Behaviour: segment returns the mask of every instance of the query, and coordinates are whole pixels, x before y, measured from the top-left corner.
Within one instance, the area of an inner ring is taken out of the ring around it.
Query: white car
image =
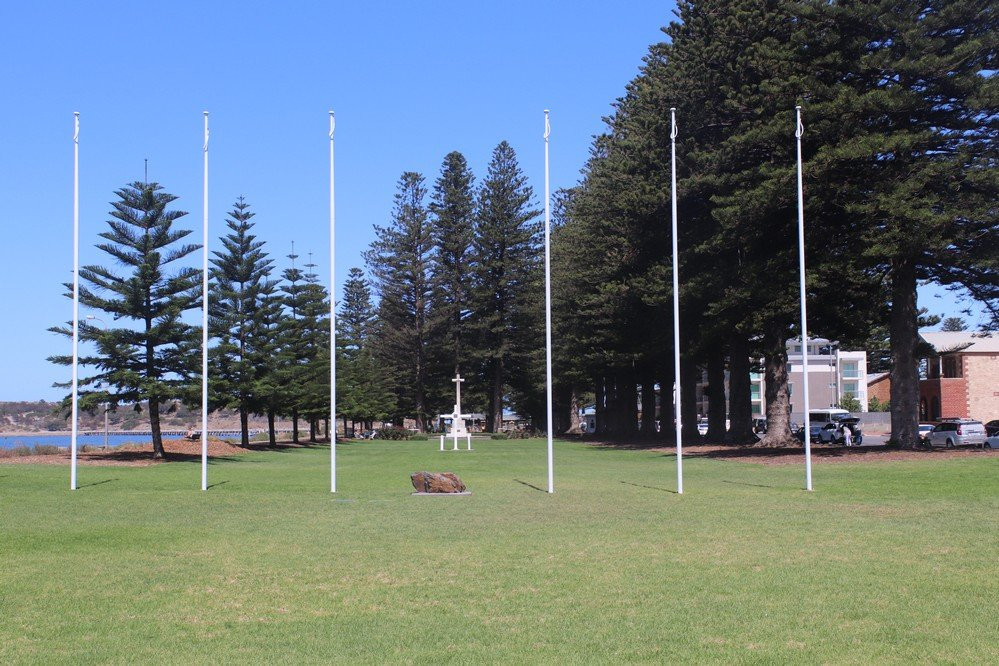
[[[971,445],[984,447],[987,443],[986,431],[981,421],[966,419],[941,421],[930,433],[928,439],[929,446],[939,446],[949,448]]]
[[[708,424],[708,418],[700,418],[697,424],[697,428],[699,435],[704,436],[707,434],[709,425]]]

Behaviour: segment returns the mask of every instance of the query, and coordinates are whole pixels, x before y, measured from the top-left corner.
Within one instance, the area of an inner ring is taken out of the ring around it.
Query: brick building
[[[925,378],[920,380],[920,420],[937,420],[941,418],[974,418],[986,421],[999,418],[999,336],[968,332],[925,332],[920,335],[933,351],[926,359]]]
[[[890,399],[891,382],[890,381],[890,373],[885,372],[879,373],[871,373],[867,375],[867,392],[869,401],[876,398],[882,403],[888,403]]]

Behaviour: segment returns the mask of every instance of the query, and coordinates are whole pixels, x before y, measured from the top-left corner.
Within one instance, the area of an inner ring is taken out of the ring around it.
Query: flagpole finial
[[[549,114],[550,113],[549,109],[544,109],[545,121],[544,139],[547,143],[551,133]]]
[[[334,136],[335,124],[335,115],[333,110],[329,110],[330,126],[329,134],[329,138],[332,140]]]
[[[675,141],[678,135],[678,130],[675,117],[675,107],[670,107],[671,115],[671,129],[670,138]]]
[[[78,143],[79,137],[79,122],[80,112],[74,112],[74,134],[73,139],[75,143]]]
[[[209,135],[209,129],[208,125],[209,113],[207,110],[203,112],[204,122],[204,137],[203,152],[208,153]]]
[[[804,131],[804,127],[801,118],[801,106],[796,106],[796,130],[795,134],[796,138],[800,139],[803,135]]]

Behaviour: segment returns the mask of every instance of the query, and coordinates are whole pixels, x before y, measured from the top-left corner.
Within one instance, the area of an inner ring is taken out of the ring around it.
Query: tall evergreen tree
[[[377,318],[371,298],[371,291],[360,268],[350,268],[348,277],[344,284],[343,295],[338,314],[337,352],[338,356],[337,387],[338,411],[344,420],[345,431],[347,420],[360,421],[367,425],[376,420],[383,420],[390,415],[394,407],[394,399],[390,379],[382,365],[374,358],[372,346]]]
[[[539,317],[543,303],[543,291],[540,285],[540,256],[538,210],[534,207],[533,192],[520,168],[513,148],[504,140],[495,148],[478,196],[475,228],[474,319],[484,383],[487,393],[486,427],[492,431],[501,428],[505,396],[512,388],[522,396],[521,403],[537,412],[538,385],[543,382],[538,361],[543,361],[544,336]]]
[[[295,443],[299,443],[299,414],[303,397],[303,377],[307,355],[308,342],[303,335],[303,320],[302,316],[303,302],[304,274],[296,265],[297,255],[292,241],[291,253],[286,257],[291,260],[291,265],[282,272],[282,283],[279,288],[283,314],[279,321],[279,330],[278,335],[281,341],[280,359],[277,374],[283,389],[283,403],[284,411],[292,420],[292,438]]]
[[[252,232],[254,225],[250,220],[254,217],[243,197],[238,197],[225,223],[231,232],[222,238],[223,250],[212,252],[209,332],[219,342],[212,350],[211,404],[215,408],[234,408],[239,412],[242,445],[249,446],[248,416],[268,409],[260,387],[268,384],[274,356],[275,282],[269,278],[273,263],[263,249],[264,244]]]
[[[320,281],[310,252],[303,276],[304,284],[299,295],[300,333],[303,341],[301,367],[297,380],[300,391],[300,411],[310,422],[310,441],[315,441],[318,433],[320,420],[328,417],[334,419],[329,413],[330,381],[330,340],[329,329],[330,295]]]
[[[435,184],[429,208],[432,215],[432,237],[435,248],[432,267],[433,303],[433,323],[438,332],[434,337],[439,343],[440,369],[448,377],[440,378],[439,384],[450,389],[450,376],[469,367],[468,346],[471,341],[467,320],[470,313],[470,290],[473,236],[475,220],[475,195],[473,189],[474,178],[465,158],[460,152],[454,151],[445,156],[440,175]]]
[[[185,266],[169,274],[168,267],[201,247],[181,242],[191,231],[174,228],[174,223],[187,213],[167,208],[177,197],[165,192],[158,183],[133,182],[116,191],[108,230],[99,235],[105,241],[96,246],[129,271],[123,275],[103,266],[89,265],[81,269],[80,304],[107,313],[113,321],[127,320],[131,326],[103,330],[89,325],[81,328],[81,340],[96,342],[98,354],[80,359],[80,366],[94,366],[98,371],[80,382],[83,408],[89,408],[101,403],[133,405],[137,410],[144,400],[148,406],[154,457],[164,457],[159,411],[166,401],[187,397],[186,387],[198,371],[200,336],[195,329],[181,320],[182,313],[198,305],[201,295],[199,270]],[[66,365],[73,363],[71,356],[56,356],[49,360]],[[49,329],[70,336],[72,331],[64,327]]]
[[[428,390],[431,377],[431,266],[433,243],[425,200],[427,194],[423,176],[414,172],[404,172],[399,180],[391,222],[387,227],[375,226],[376,238],[364,255],[379,296],[377,354],[382,363],[391,370],[396,386],[398,416],[413,415],[419,430],[425,431],[431,406],[428,402]]]

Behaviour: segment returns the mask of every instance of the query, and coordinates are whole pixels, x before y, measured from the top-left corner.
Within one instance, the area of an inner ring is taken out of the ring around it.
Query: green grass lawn
[[[678,661],[771,662],[999,662],[999,455],[948,460],[815,465],[815,493],[803,492],[803,466],[772,466],[687,458],[684,496],[676,496],[674,459],[657,452],[601,449],[575,443],[556,443],[556,495],[547,495],[544,441],[478,441],[474,452],[438,453],[437,442],[369,442],[339,446],[339,494],[328,493],[329,448],[262,452],[211,463],[209,492],[201,493],[198,463],[173,463],[144,468],[80,467],[80,491],[70,492],[67,467],[0,464],[0,662],[279,662],[402,663]],[[410,497],[409,473],[422,469],[457,472],[474,493],[468,497]]]

